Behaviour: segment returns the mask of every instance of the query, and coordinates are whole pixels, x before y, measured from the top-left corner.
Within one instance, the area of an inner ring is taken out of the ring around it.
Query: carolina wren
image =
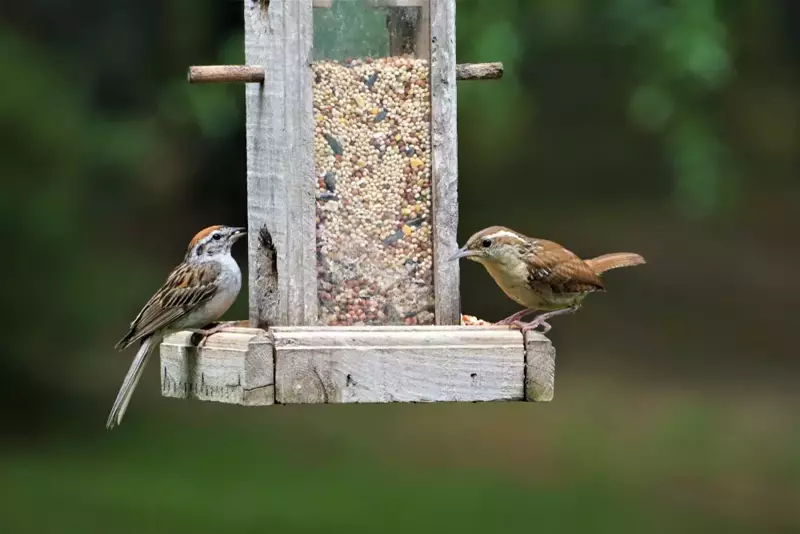
[[[542,239],[528,237],[520,233],[501,226],[492,226],[476,233],[450,259],[466,258],[481,263],[508,297],[526,308],[497,323],[518,326],[525,332],[541,326],[544,332],[549,331],[551,327],[547,320],[555,316],[574,312],[579,309],[583,300],[591,292],[606,291],[599,275],[611,269],[645,264],[644,257],[634,253],[614,253],[584,260],[558,243]],[[526,324],[521,319],[535,311],[545,311]]]

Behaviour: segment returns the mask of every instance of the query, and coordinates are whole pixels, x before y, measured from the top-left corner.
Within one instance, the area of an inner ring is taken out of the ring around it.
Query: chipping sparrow
[[[528,237],[505,227],[493,226],[477,232],[450,259],[466,258],[482,264],[507,296],[526,308],[497,323],[518,326],[525,332],[541,326],[544,332],[549,331],[551,327],[547,320],[556,316],[577,311],[585,297],[592,292],[606,290],[599,276],[607,270],[644,264],[644,257],[634,253],[612,253],[584,260],[558,243],[542,239]],[[520,320],[536,310],[546,311],[525,324]]]
[[[190,330],[208,336],[224,326],[218,326],[209,330],[200,330],[205,326],[221,317],[235,301],[241,286],[241,273],[238,265],[231,255],[231,249],[234,243],[246,233],[246,229],[223,226],[211,226],[197,233],[190,243],[183,262],[172,271],[164,284],[146,304],[131,324],[128,332],[116,346],[117,350],[123,350],[137,341],[141,341],[140,347],[117,396],[106,424],[108,430],[120,424],[149,356],[158,346],[165,335],[173,331]]]

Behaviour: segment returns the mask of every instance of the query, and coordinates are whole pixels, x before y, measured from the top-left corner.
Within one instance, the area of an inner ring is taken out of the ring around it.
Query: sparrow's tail
[[[586,260],[585,261],[597,275],[599,275],[609,270],[618,268],[638,265],[646,263],[643,257],[634,253],[610,253]]]
[[[137,353],[126,375],[113,405],[106,424],[106,429],[111,429],[120,424],[135,389],[141,376],[149,357],[153,350],[161,342],[161,337],[151,335],[143,340]]]

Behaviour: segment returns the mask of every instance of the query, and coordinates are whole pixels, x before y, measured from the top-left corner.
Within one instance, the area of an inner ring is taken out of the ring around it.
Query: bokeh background
[[[184,81],[187,65],[244,62],[241,0],[29,1],[0,6],[0,145],[3,331],[0,362],[0,494],[0,533],[352,532],[798,532],[800,525],[800,417],[797,340],[800,260],[800,3],[792,0],[458,0],[458,60],[505,62],[502,81],[459,83],[460,237],[494,223],[558,241],[585,256],[616,250],[640,251],[649,265],[607,275],[608,293],[591,298],[579,315],[556,319],[551,336],[558,350],[556,398],[548,404],[235,407],[161,399],[156,366],[148,370],[121,428],[109,434],[102,425],[132,356],[111,349],[135,313],[180,257],[194,231],[211,223],[245,224],[244,92],[242,86],[190,86]],[[462,265],[463,311],[494,321],[516,310],[477,264]],[[246,298],[241,298],[227,318],[246,318]],[[244,246],[236,254],[246,265]]]

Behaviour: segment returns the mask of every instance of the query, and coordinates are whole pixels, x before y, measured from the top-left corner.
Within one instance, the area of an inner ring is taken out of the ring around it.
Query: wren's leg
[[[523,333],[533,330],[540,326],[543,326],[542,333],[547,333],[552,328],[548,321],[550,318],[571,313],[575,313],[579,308],[579,306],[572,306],[574,307],[565,308],[544,313],[537,316],[527,324],[520,321],[515,321],[512,325],[520,327]]]
[[[219,323],[215,326],[209,329],[187,329],[187,331],[197,334],[201,335],[202,338],[196,347],[198,349],[204,346],[209,336],[217,333],[233,326],[239,322],[237,321],[228,321]]]
[[[520,321],[524,317],[536,311],[532,309],[523,309],[500,321],[494,324],[499,325],[508,325],[516,323]]]

